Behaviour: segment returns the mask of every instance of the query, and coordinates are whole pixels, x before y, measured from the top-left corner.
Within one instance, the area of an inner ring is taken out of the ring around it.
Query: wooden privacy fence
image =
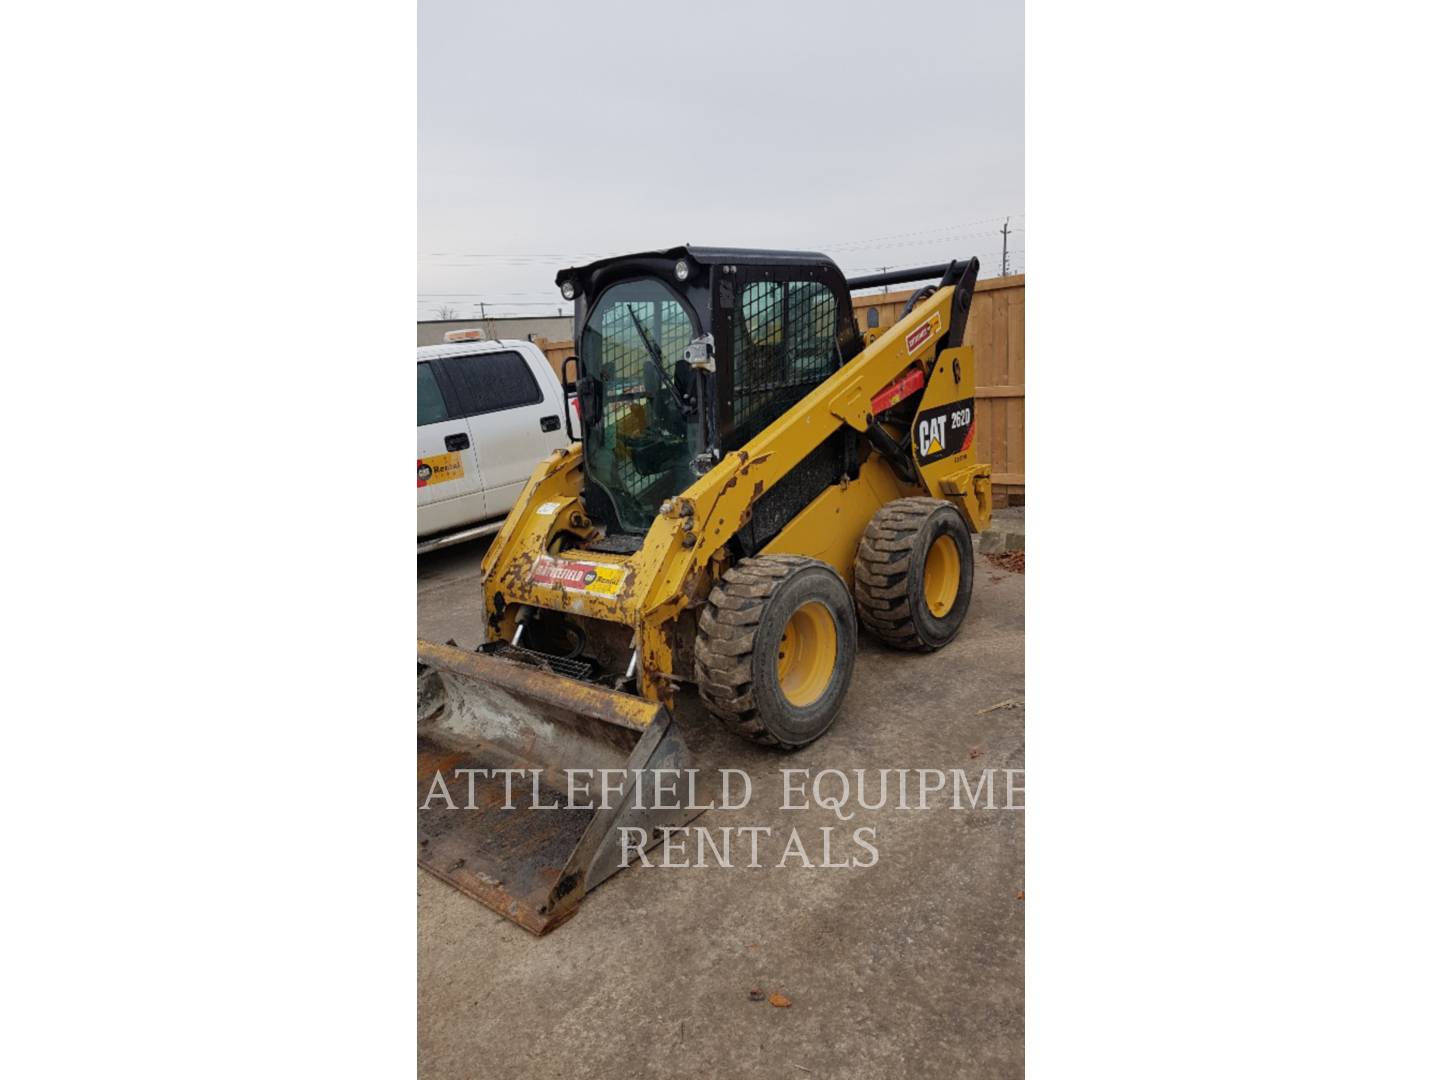
[[[976,440],[981,460],[991,464],[996,507],[1024,502],[1024,274],[979,281],[968,319],[964,343],[975,346],[977,371]],[[912,291],[854,295],[853,302],[857,322],[862,332],[869,326],[870,311],[876,312],[881,330],[896,323]],[[557,375],[565,358],[575,353],[574,341],[551,341],[541,338],[535,342],[546,354]]]
[[[551,341],[542,337],[536,337],[533,343],[542,349],[558,377],[562,377],[561,367],[565,358],[576,354],[574,340]]]

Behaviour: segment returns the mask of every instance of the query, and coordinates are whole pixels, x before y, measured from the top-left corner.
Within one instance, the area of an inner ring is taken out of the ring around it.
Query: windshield
[[[605,291],[587,318],[581,340],[581,361],[586,375],[601,382],[601,407],[596,421],[585,428],[586,474],[609,493],[623,531],[646,533],[663,500],[686,489],[697,477],[691,465],[698,451],[696,424],[677,397],[689,389],[690,369],[683,359],[684,349],[699,332],[686,307],[664,282],[652,278],[619,283]]]

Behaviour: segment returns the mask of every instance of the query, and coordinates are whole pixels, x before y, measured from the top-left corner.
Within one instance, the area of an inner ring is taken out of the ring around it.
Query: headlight
[[[560,289],[562,296],[565,300],[570,301],[574,299],[576,292],[573,280],[566,280],[561,284]]]
[[[678,281],[683,282],[690,276],[690,268],[686,259],[680,259],[675,266],[675,275]]]

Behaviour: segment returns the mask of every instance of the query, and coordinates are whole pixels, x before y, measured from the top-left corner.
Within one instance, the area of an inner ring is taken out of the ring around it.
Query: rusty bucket
[[[630,855],[659,841],[663,827],[683,825],[699,812],[688,808],[681,783],[677,809],[654,809],[653,770],[688,768],[690,757],[667,709],[660,704],[510,660],[419,641],[417,784],[420,867],[539,936],[570,917],[588,891],[622,868],[622,829],[643,830],[625,833]]]

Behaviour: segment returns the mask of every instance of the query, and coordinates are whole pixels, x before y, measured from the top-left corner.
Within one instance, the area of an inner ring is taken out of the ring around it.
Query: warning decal
[[[425,487],[461,478],[465,475],[460,453],[445,453],[424,458],[417,459],[417,487]]]
[[[914,420],[913,441],[918,462],[922,467],[950,455],[957,455],[969,449],[974,437],[974,397],[919,412]]]
[[[616,596],[628,576],[628,568],[612,564],[559,559],[546,555],[537,559],[531,574],[531,581],[538,585],[558,586],[569,591],[576,591],[605,596]]]

